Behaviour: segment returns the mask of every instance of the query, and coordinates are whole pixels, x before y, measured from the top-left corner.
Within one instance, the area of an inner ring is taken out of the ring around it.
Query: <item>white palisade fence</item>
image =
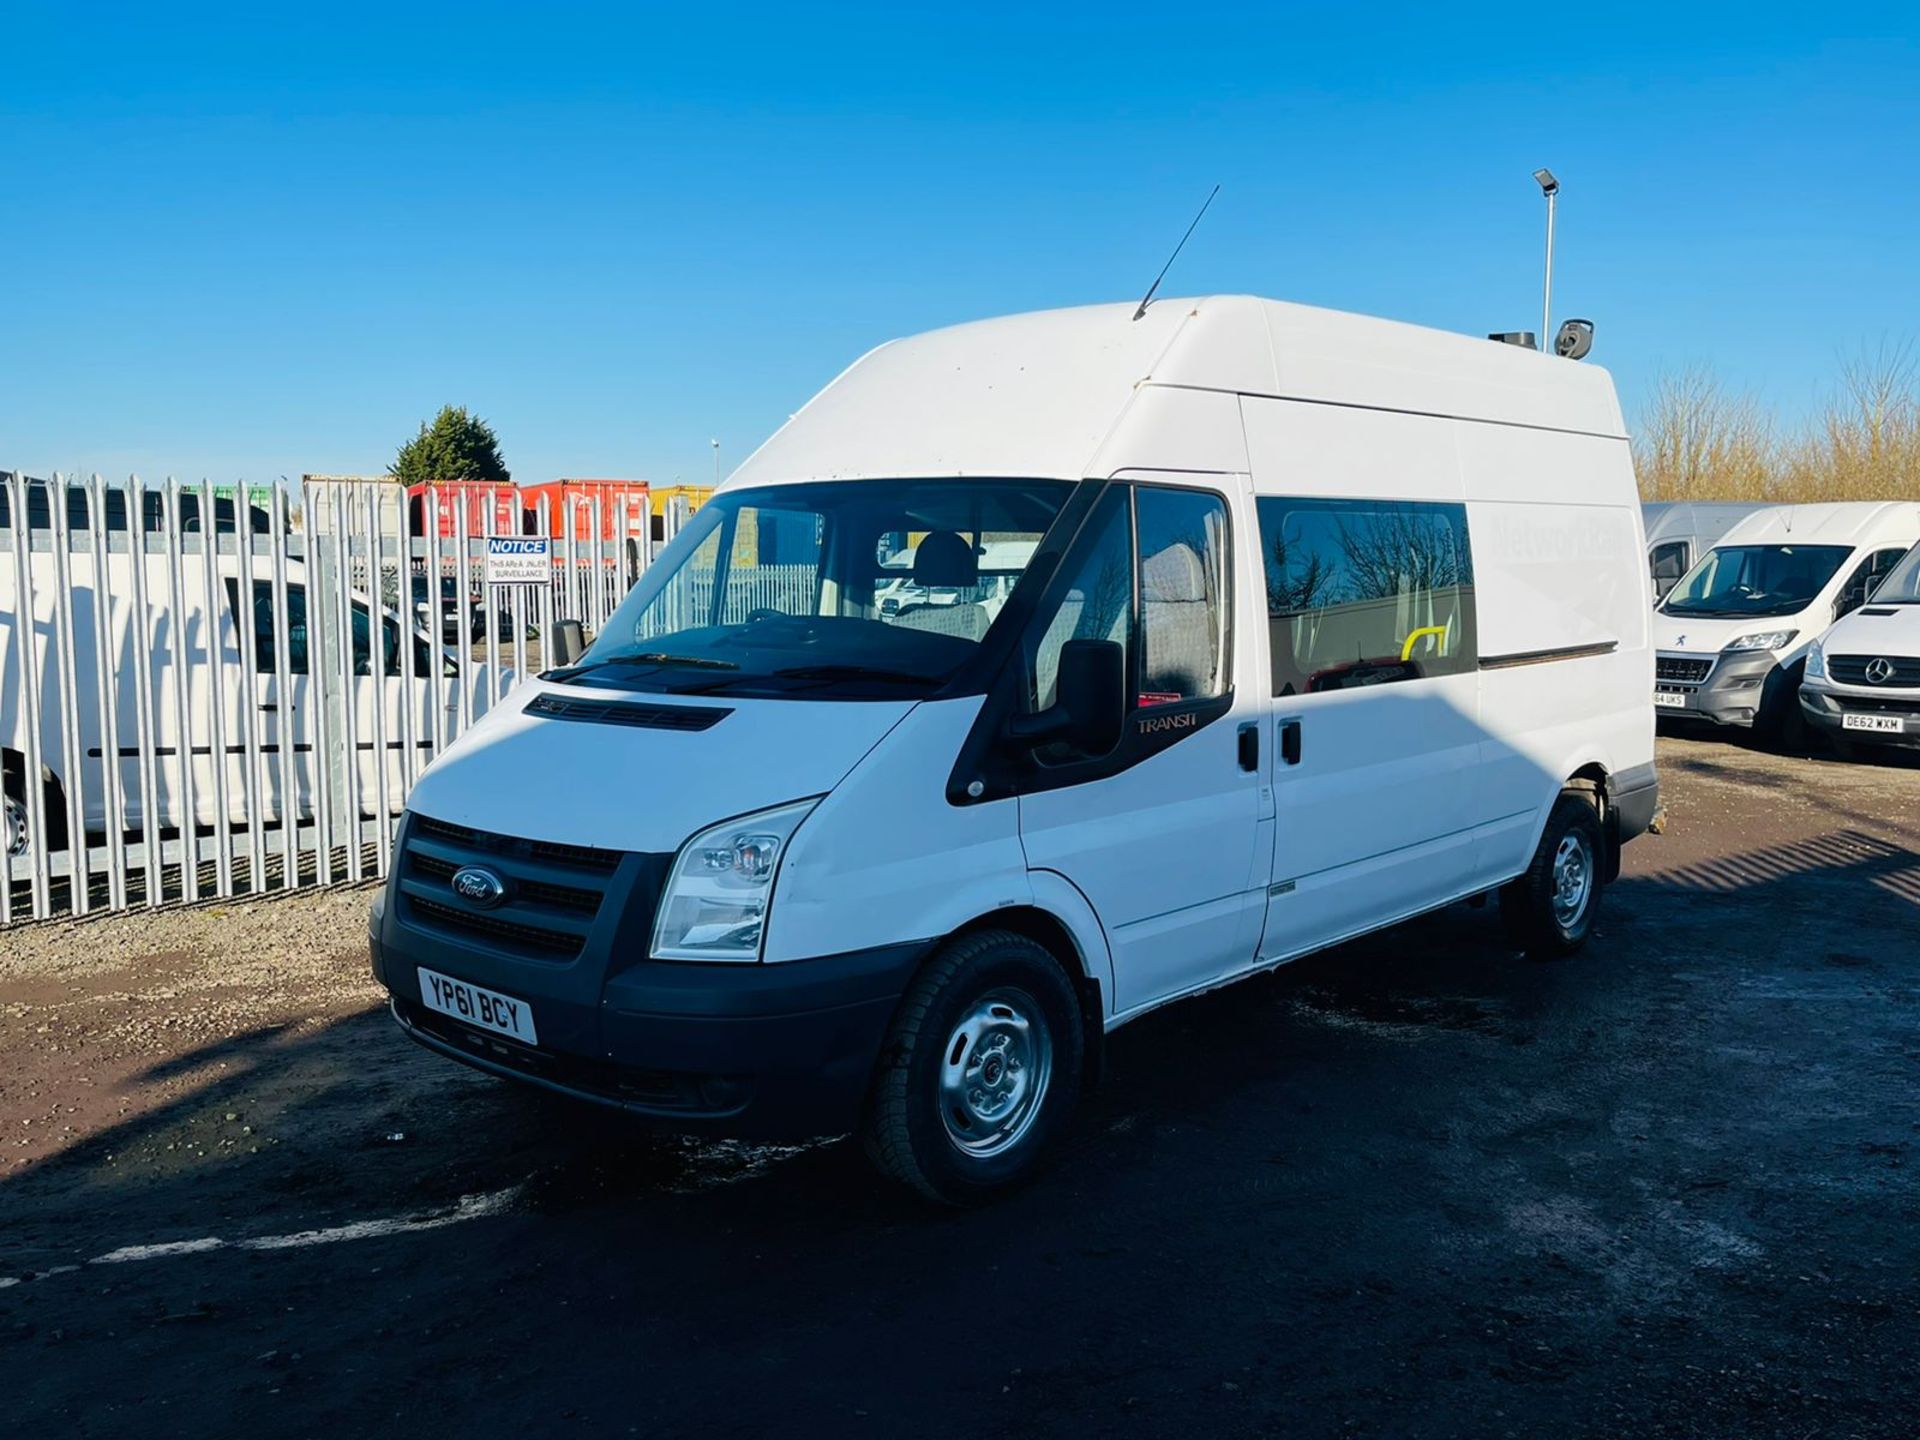
[[[484,559],[501,507],[468,504],[455,487],[428,487],[413,503],[390,481],[308,483],[296,529],[293,498],[281,487],[218,493],[208,484],[38,480],[0,471],[0,781],[4,781],[4,829],[0,831],[0,925],[57,914],[146,907],[384,875],[394,821],[422,769],[517,684],[539,670],[558,621],[576,619],[593,634],[646,566],[650,550],[644,498],[619,524],[603,524],[600,505],[563,507],[559,534],[541,496],[518,527],[552,539],[549,582],[488,587]]]

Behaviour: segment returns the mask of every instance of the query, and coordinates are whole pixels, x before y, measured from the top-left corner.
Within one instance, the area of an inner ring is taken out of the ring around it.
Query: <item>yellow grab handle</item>
[[[1439,654],[1444,657],[1447,626],[1429,626],[1416,629],[1411,632],[1404,642],[1401,654],[1402,663],[1409,660],[1415,645],[1422,637],[1431,635],[1439,637]]]

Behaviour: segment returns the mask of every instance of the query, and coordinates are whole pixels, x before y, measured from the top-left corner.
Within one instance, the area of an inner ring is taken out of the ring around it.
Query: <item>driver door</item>
[[[1126,650],[1127,711],[1119,742],[1108,755],[1085,755],[1058,743],[1040,751],[1019,795],[1020,829],[1030,869],[1061,875],[1092,902],[1114,957],[1114,1013],[1133,1011],[1244,969],[1253,960],[1262,919],[1272,810],[1259,751],[1262,693],[1255,676],[1258,652],[1235,634],[1238,615],[1251,612],[1236,573],[1233,514],[1251,507],[1241,477],[1214,475],[1170,483],[1110,482],[1062,564],[1019,655],[1027,709],[1035,714],[1053,704],[1061,648],[1070,638],[1118,642]]]

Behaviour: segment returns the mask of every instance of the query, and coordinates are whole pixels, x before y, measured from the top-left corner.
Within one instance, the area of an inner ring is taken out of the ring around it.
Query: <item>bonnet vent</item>
[[[638,728],[690,732],[705,731],[733,712],[729,707],[668,707],[620,701],[578,699],[548,693],[537,696],[525,708],[525,713],[550,719]]]

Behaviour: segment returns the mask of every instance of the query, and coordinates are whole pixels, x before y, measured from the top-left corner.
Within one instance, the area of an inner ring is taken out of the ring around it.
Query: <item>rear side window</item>
[[[1473,672],[1477,665],[1472,562],[1464,505],[1447,503],[1261,497],[1258,506],[1270,627],[1274,695],[1283,697]]]

